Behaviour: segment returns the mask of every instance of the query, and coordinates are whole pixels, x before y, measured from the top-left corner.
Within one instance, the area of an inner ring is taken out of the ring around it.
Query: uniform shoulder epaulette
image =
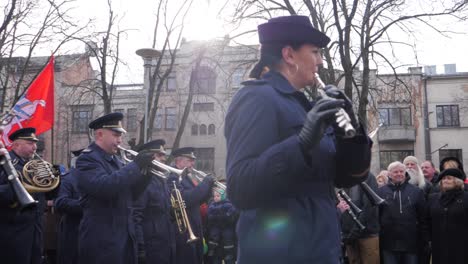
[[[83,149],[81,153],[83,154],[92,152],[92,149],[88,148],[84,149]]]
[[[267,83],[267,81],[262,79],[251,79],[253,80],[248,80],[241,83],[241,84],[245,86],[250,85],[262,85]]]

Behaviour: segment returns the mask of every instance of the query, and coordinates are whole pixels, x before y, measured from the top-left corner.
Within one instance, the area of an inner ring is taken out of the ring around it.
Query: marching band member
[[[152,177],[151,181],[144,192],[135,202],[133,206],[133,215],[135,222],[137,234],[140,263],[175,264],[175,253],[176,245],[175,243],[176,229],[173,218],[171,215],[170,188],[165,180],[158,177]],[[136,151],[140,152],[145,150],[149,150],[155,153],[153,159],[162,163],[166,162],[165,140],[159,139],[147,143],[137,148]]]
[[[7,175],[3,169],[0,174],[0,257],[2,263],[11,264],[38,264],[42,263],[43,243],[43,215],[46,207],[46,194],[43,192],[38,192],[30,195],[38,202],[36,208],[25,210],[19,212],[15,195],[8,183]],[[12,133],[9,138],[13,143],[10,155],[14,166],[16,170],[21,172],[25,164],[33,158],[37,148],[37,144],[38,140],[35,134],[36,132],[35,128],[22,128]],[[52,199],[56,192],[48,192],[47,199]]]
[[[57,238],[57,264],[78,264],[78,236],[79,226],[82,216],[82,209],[80,203],[80,196],[77,187],[77,182],[74,165],[72,163],[71,170],[62,177],[61,184],[57,197],[54,203],[54,205],[57,211],[61,216],[58,227]],[[78,157],[83,149],[72,151],[74,158]]]
[[[87,264],[98,263],[128,264],[136,263],[137,258],[135,230],[130,212],[132,199],[140,194],[151,180],[151,175],[142,174],[140,170],[145,170],[151,163],[153,159],[153,153],[149,151],[140,152],[128,165],[124,166],[123,162],[117,157],[118,147],[122,142],[122,134],[126,132],[120,124],[124,114],[118,113],[111,113],[96,119],[89,124],[89,128],[94,130],[94,142],[85,149],[76,161],[76,170],[78,189],[81,195],[81,204],[83,215],[79,229],[79,263]]]
[[[232,101],[225,120],[225,134],[227,142],[227,161],[228,197],[241,212],[237,228],[239,264],[256,263],[311,263],[338,264],[340,260],[340,233],[334,198],[334,187],[348,187],[365,180],[368,174],[370,162],[370,141],[363,129],[358,127],[349,99],[334,87],[330,95],[341,99],[323,98],[312,103],[304,95],[303,88],[316,84],[315,74],[322,63],[321,49],[329,43],[330,39],[311,25],[308,16],[295,16],[275,17],[258,27],[261,50],[260,60],[255,68],[258,79],[245,82]],[[346,138],[339,136],[335,121],[338,108],[344,108],[352,120],[352,125],[358,130],[355,138]],[[261,74],[263,68],[269,68],[268,72]]]
[[[214,178],[209,175],[200,183],[187,175],[183,175],[179,185],[182,196],[186,204],[189,221],[195,236],[199,238],[195,243],[187,243],[188,238],[187,233],[178,234],[176,238],[176,258],[178,264],[184,264],[188,263],[197,264],[201,264],[203,260],[203,231],[200,210],[200,205],[208,201],[214,182]],[[175,167],[178,169],[183,169],[187,168],[189,170],[194,167],[195,161],[194,148],[187,147],[174,150],[171,155],[175,158]],[[178,181],[179,175],[171,174],[169,181],[171,182],[175,180]]]

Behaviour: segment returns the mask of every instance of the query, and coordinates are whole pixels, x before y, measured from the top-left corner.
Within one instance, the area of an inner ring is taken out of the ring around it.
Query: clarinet
[[[355,136],[356,135],[356,131],[354,127],[352,126],[350,117],[349,116],[343,108],[339,108],[339,110],[336,114],[336,122],[338,126],[344,130],[346,139],[347,138],[351,138]],[[330,98],[326,93],[324,90],[325,86],[324,82],[321,80],[318,73],[314,73],[318,84],[318,93],[319,91],[321,97],[324,98]]]
[[[339,195],[350,207],[350,208],[346,210],[346,211],[357,225],[360,229],[360,230],[364,230],[365,228],[365,226],[361,223],[356,214],[360,214],[359,213],[363,211],[357,207],[352,201],[348,195],[344,192],[345,191],[341,189],[337,191],[337,195]],[[354,211],[352,210],[356,210],[356,213]]]
[[[4,155],[0,156],[0,164],[8,175],[8,181],[13,190],[15,194],[21,210],[32,208],[37,205],[38,201],[34,200],[32,196],[28,193],[19,179],[19,176],[11,161],[11,157],[7,151]]]

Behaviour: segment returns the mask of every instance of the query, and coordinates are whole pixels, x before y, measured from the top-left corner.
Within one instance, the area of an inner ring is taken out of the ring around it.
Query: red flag
[[[33,81],[24,94],[19,99],[13,107],[9,114],[8,120],[11,120],[4,128],[2,139],[6,146],[8,147],[12,144],[8,138],[10,134],[19,129],[25,127],[32,127],[36,129],[36,134],[39,135],[53,127],[54,119],[54,58],[52,55],[48,63],[37,77]]]

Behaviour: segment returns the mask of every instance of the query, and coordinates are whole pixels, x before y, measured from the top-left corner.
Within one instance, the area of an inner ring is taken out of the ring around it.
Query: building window
[[[404,126],[411,125],[411,111],[409,107],[405,108],[380,108],[379,110],[380,122],[385,126]]]
[[[176,108],[174,107],[166,107],[165,110],[165,130],[175,130],[177,129],[176,114]]]
[[[381,169],[387,169],[388,165],[394,161],[398,161],[402,162],[403,161],[405,157],[414,155],[414,151],[412,150],[395,150],[393,151],[381,151],[380,154],[380,163]]]
[[[193,106],[193,111],[196,112],[214,111],[214,103],[194,103]]]
[[[437,107],[436,105],[437,125],[439,127],[454,127],[454,126],[458,127],[459,125],[459,112],[458,105],[438,105]]]
[[[199,125],[195,124],[193,126],[192,124],[191,131],[191,135],[196,135],[194,136],[198,135],[198,126]]]
[[[129,131],[136,131],[138,122],[137,119],[137,108],[130,108],[128,109],[127,110],[127,120],[126,129]]]
[[[197,158],[196,161],[196,169],[208,173],[213,173],[214,171],[214,148],[196,148],[195,150],[195,154]]]
[[[440,149],[439,152],[439,164],[441,160],[447,157],[455,157],[461,161],[462,162],[463,162],[462,149]]]
[[[199,129],[200,135],[206,135],[207,133],[207,129],[206,125],[202,124]]]
[[[245,70],[243,69],[237,69],[233,72],[232,76],[231,81],[232,88],[238,88],[240,87],[243,80],[244,80]]]
[[[158,108],[156,113],[154,125],[155,130],[158,131],[162,130],[163,126],[163,122],[164,112],[162,108]]]
[[[196,80],[194,89],[194,93],[203,94],[210,94],[215,93],[216,81],[216,75],[214,71],[210,68],[205,66],[200,66],[197,71],[195,75],[197,79]]]
[[[214,124],[210,124],[208,127],[208,135],[214,135],[215,133],[215,126]]]
[[[72,132],[77,133],[87,133],[88,131],[88,124],[91,122],[92,116],[91,106],[73,106],[72,111]]]
[[[175,72],[171,72],[167,78],[166,81],[166,91],[171,92],[176,90],[176,76]]]

